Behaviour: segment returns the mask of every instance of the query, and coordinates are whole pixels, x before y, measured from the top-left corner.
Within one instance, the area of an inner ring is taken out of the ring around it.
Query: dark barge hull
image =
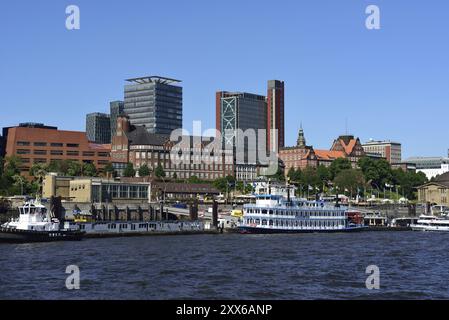
[[[81,241],[85,233],[78,231],[41,231],[23,230],[19,230],[0,228],[0,243],[6,242],[7,243],[23,243],[42,242],[65,241]]]

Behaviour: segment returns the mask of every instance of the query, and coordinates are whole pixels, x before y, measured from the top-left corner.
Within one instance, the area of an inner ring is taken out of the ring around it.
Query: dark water
[[[7,299],[449,299],[449,234],[401,232],[369,232],[354,234],[246,235],[217,235],[147,237],[86,240],[74,243],[68,242],[17,245],[0,244],[0,299]],[[81,290],[68,291],[65,286],[66,277],[65,270],[68,265],[78,265],[81,273]],[[365,288],[366,268],[370,265],[377,265],[380,269],[380,290],[372,291]]]

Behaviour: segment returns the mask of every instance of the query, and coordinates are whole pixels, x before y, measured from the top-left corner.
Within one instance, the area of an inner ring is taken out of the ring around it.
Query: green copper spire
[[[306,142],[304,134],[304,129],[303,131],[302,122],[301,124],[298,137],[297,144],[298,147],[304,147],[306,146]]]

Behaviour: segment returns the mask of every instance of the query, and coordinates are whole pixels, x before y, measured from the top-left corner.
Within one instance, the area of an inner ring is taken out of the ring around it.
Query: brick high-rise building
[[[110,144],[97,144],[89,142],[85,132],[69,131],[58,130],[57,127],[51,127],[41,124],[29,123],[25,123],[15,127],[3,128],[3,134],[6,140],[6,156],[19,156],[22,161],[22,165],[21,170],[24,175],[28,175],[30,167],[36,163],[44,163],[48,164],[53,161],[70,160],[85,163],[93,163],[100,171],[110,160]]]
[[[269,150],[273,152],[278,152],[279,148],[283,148],[285,144],[284,116],[284,82],[277,80],[269,80],[268,83],[267,106],[267,146],[269,146]]]

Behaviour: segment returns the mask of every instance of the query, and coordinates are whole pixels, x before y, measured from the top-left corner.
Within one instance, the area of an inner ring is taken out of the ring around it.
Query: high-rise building
[[[124,102],[122,101],[112,101],[114,102],[110,102],[110,120],[111,134],[111,138],[116,135],[117,125],[117,118],[124,113]]]
[[[169,134],[174,130],[182,127],[182,87],[174,85],[174,83],[179,83],[179,80],[172,79],[156,76],[149,76],[147,77],[128,79],[127,81],[132,84],[125,85],[124,94],[124,112],[128,115],[131,124],[137,126],[145,126],[149,133],[164,134]]]
[[[222,136],[222,142],[223,148],[228,149],[235,150],[235,177],[239,180],[254,180],[259,174],[258,170],[259,156],[260,149],[267,150],[266,145],[267,113],[267,105],[265,96],[241,92],[224,92],[216,92],[216,127]],[[255,136],[253,142],[248,136],[240,136],[252,132],[249,130],[254,130]],[[259,140],[263,141],[264,146],[260,146]]]
[[[284,119],[284,82],[277,80],[269,80],[268,83],[267,106],[267,145],[269,146],[269,150],[273,152],[278,152],[279,148],[284,147],[285,142]]]
[[[371,154],[378,154],[382,157],[386,159],[390,164],[394,164],[401,163],[402,159],[402,148],[400,143],[389,141],[377,141],[371,140],[362,145],[365,152]]]
[[[111,144],[111,122],[110,115],[103,113],[92,113],[86,115],[86,132],[88,140],[95,143],[102,144]]]
[[[242,92],[228,92],[225,91],[216,93],[216,129],[221,132],[224,146],[229,146],[233,147],[237,144],[238,134],[236,130],[240,129],[243,131],[250,129],[254,129],[257,136],[259,129],[266,130],[267,128],[267,105],[265,96]],[[257,145],[250,145],[247,147],[257,150]]]
[[[6,156],[17,156],[21,158],[22,165],[20,168],[22,175],[28,175],[30,167],[34,164],[39,163],[43,163],[48,164],[52,162],[67,160],[84,163],[92,163],[100,170],[110,162],[110,145],[95,144],[87,140],[86,132],[68,131],[60,130],[56,127],[52,127],[34,123],[23,123],[18,126],[5,128],[3,130],[3,134],[6,139]]]

